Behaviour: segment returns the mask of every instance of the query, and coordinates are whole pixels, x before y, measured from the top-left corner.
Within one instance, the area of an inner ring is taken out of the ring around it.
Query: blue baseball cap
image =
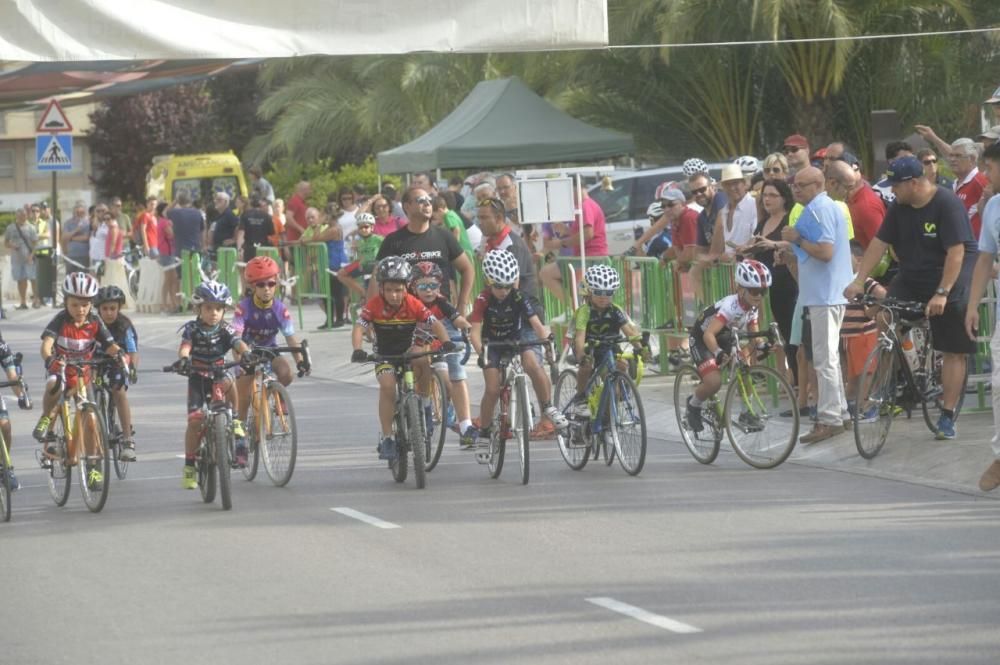
[[[923,166],[919,159],[913,156],[904,156],[891,161],[886,172],[886,181],[890,184],[895,184],[923,176]]]

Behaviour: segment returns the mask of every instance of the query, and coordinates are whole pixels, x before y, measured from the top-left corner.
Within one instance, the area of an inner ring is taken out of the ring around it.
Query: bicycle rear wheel
[[[570,405],[577,392],[577,372],[572,369],[565,369],[559,375],[554,385],[553,394],[556,408],[566,416],[570,421],[569,427],[557,430],[556,434],[559,450],[566,464],[573,470],[580,470],[585,467],[589,459],[589,446],[579,437],[582,443],[574,443],[573,437],[580,432],[580,425],[569,411]]]
[[[76,416],[76,431],[79,438],[79,447],[80,455],[78,463],[81,491],[85,504],[91,512],[97,513],[103,509],[109,494],[111,465],[102,419],[94,404],[86,403],[79,407]],[[90,478],[92,470],[96,470],[103,476],[100,483],[92,483]],[[88,455],[88,450],[95,451]]]
[[[449,391],[446,383],[438,372],[434,369],[431,381],[431,394],[429,400],[432,416],[432,430],[426,434],[424,451],[425,469],[428,473],[433,470],[437,464],[442,453],[448,427],[447,419],[449,402]]]
[[[674,391],[674,401],[676,417],[682,440],[694,458],[702,464],[711,464],[719,453],[722,435],[722,430],[715,417],[717,402],[714,397],[702,405],[703,422],[702,431],[695,432],[688,423],[687,410],[688,399],[694,395],[694,390],[701,380],[694,366],[687,365],[680,367],[675,378]]]
[[[216,468],[218,472],[220,501],[223,510],[230,510],[232,506],[231,493],[231,470],[232,466],[231,451],[231,439],[232,435],[228,420],[222,413],[214,415],[212,422],[215,451]]]
[[[129,462],[121,459],[120,455],[123,443],[124,434],[119,419],[117,410],[113,401],[105,391],[101,390],[105,404],[103,410],[106,422],[105,431],[116,475],[119,480],[125,480],[128,470]]]
[[[267,388],[267,405],[270,431],[261,431],[260,436],[258,453],[263,457],[264,467],[273,484],[279,488],[288,484],[294,472],[297,456],[297,429],[293,405],[285,387],[276,381],[271,381]]]
[[[506,438],[504,430],[509,403],[509,391],[504,390],[498,403],[495,407],[491,428],[489,461],[487,465],[491,479],[498,479],[503,467],[506,444]]]
[[[799,418],[794,391],[783,376],[773,369],[760,365],[739,368],[731,377],[724,404],[725,430],[735,453],[747,464],[757,469],[772,469],[783,463],[791,453],[798,439],[799,429]],[[790,409],[792,413],[790,418],[782,418],[779,414]]]
[[[857,380],[856,403],[853,419],[855,443],[859,454],[866,459],[872,459],[880,452],[886,441],[896,411],[898,364],[898,353],[879,342],[870,353]]]
[[[5,443],[0,433],[0,521],[6,522],[10,521],[11,515],[11,491],[9,473],[7,463],[7,458],[8,454]]]
[[[56,505],[61,507],[66,504],[70,492],[71,480],[71,468],[66,465],[66,458],[68,446],[68,439],[65,431],[64,422],[61,415],[57,415],[54,419],[52,425],[52,434],[55,439],[56,458],[49,460],[49,467],[47,477],[47,483],[50,494]]]
[[[643,405],[637,388],[633,380],[627,375],[615,373],[611,377],[610,386],[612,399],[609,405],[612,409],[609,420],[615,448],[619,462],[628,475],[636,476],[640,473],[644,465],[647,446],[647,433]]]
[[[921,410],[928,429],[935,435],[939,434],[937,424],[944,406],[942,379],[943,356],[941,352],[934,351],[932,347],[932,339],[929,329],[915,328],[912,329],[917,347],[920,351],[919,356],[921,364],[918,373],[914,378],[921,395]],[[968,379],[968,364],[966,363],[958,400],[953,410],[954,414],[954,421],[957,422],[964,402],[965,392]],[[922,336],[923,340],[918,339]]]
[[[531,425],[530,410],[530,402],[525,376],[517,376],[511,395],[510,412],[510,418],[513,435],[517,442],[519,452],[520,472],[521,484],[528,484],[530,472],[529,453],[529,442]]]

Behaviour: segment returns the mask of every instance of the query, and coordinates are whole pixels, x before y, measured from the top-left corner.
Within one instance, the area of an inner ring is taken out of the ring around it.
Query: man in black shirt
[[[214,259],[220,247],[236,247],[236,232],[240,221],[230,208],[230,198],[228,194],[220,191],[215,193],[213,201],[218,215],[212,224],[211,248],[212,258]]]
[[[240,219],[238,228],[236,232],[236,246],[241,249],[244,262],[248,262],[256,256],[256,246],[270,246],[269,236],[274,234],[273,219],[267,211],[267,201],[255,193],[250,199],[250,206]]]

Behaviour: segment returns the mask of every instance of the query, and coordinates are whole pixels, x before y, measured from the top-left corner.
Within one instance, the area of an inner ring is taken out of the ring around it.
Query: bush
[[[322,210],[326,205],[328,194],[337,192],[343,188],[351,188],[357,184],[363,185],[370,196],[378,190],[378,175],[377,166],[373,158],[369,158],[362,165],[346,164],[335,171],[331,171],[332,160],[321,160],[308,165],[292,164],[286,161],[278,163],[274,168],[265,174],[275,191],[276,196],[287,200],[294,192],[295,185],[303,179],[312,183],[312,193],[307,204]],[[398,177],[383,177],[383,183],[390,182],[398,187],[401,185]]]
[[[13,223],[15,219],[15,212],[0,212],[0,236],[2,236],[9,224]]]

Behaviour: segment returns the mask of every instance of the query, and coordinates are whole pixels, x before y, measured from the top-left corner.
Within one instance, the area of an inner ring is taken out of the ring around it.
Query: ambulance
[[[154,157],[152,166],[147,176],[146,194],[168,202],[175,201],[181,192],[187,192],[194,206],[210,205],[215,192],[226,192],[234,203],[237,196],[248,196],[248,191],[241,163],[232,151],[224,153],[178,155],[173,154]]]

